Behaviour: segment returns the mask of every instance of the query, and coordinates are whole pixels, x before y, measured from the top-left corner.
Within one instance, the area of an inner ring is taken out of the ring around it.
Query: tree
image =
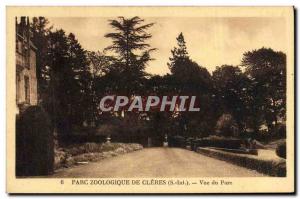
[[[201,111],[196,113],[188,112],[179,112],[177,118],[182,135],[187,136],[194,136],[196,132],[200,136],[205,135],[204,131],[208,132],[211,131],[212,124],[212,108],[211,99],[212,83],[211,76],[207,70],[207,69],[199,65],[195,62],[190,59],[187,49],[183,34],[181,32],[177,38],[177,46],[172,49],[171,52],[172,56],[169,58],[170,62],[168,64],[169,68],[171,72],[173,90],[177,95],[181,95],[196,96],[199,102],[200,107]],[[200,126],[201,130],[198,129]]]
[[[44,106],[49,114],[51,115],[54,128],[60,131],[57,133],[66,133],[70,132],[70,126],[68,122],[68,118],[67,116],[69,112],[68,110],[68,106],[67,102],[68,100],[66,96],[67,95],[66,88],[64,82],[65,78],[68,78],[67,74],[68,66],[68,41],[64,31],[62,30],[57,30],[54,32],[50,32],[48,41],[49,43],[48,55],[49,57],[49,67],[50,77],[49,88],[47,92],[47,96],[44,98],[48,100],[44,102]]]
[[[74,34],[70,33],[67,38],[68,42],[68,59],[69,57],[68,63],[69,67],[66,69],[69,69],[67,77],[64,79],[68,81],[69,85],[66,89],[68,94],[69,101],[69,105],[71,110],[72,123],[78,124],[82,124],[83,121],[89,121],[93,120],[93,116],[91,114],[94,107],[92,100],[91,80],[91,76],[88,65],[89,66],[87,58],[87,53],[82,47],[76,38]],[[65,85],[67,84],[65,80]]]
[[[248,96],[248,90],[250,85],[250,81],[247,77],[241,70],[239,67],[235,66],[228,65],[224,65],[220,67],[217,67],[215,71],[213,71],[212,77],[214,86],[214,90],[215,94],[214,95],[216,99],[215,103],[217,104],[218,115],[225,113],[230,113],[235,119],[238,125],[240,131],[244,131],[246,126],[246,117],[248,113],[246,101]]]
[[[169,61],[168,66],[172,74],[176,74],[177,72],[177,68],[179,64],[177,63],[179,63],[182,65],[187,61],[189,60],[189,56],[187,50],[186,43],[184,39],[183,33],[181,32],[177,38],[176,37],[178,47],[174,47],[172,51],[171,49],[172,57],[169,58],[170,62]]]
[[[251,51],[244,53],[244,56],[242,60],[242,64],[245,68],[246,74],[251,78],[252,82],[251,88],[252,92],[251,99],[253,104],[252,108],[253,107],[257,109],[253,111],[262,115],[263,119],[267,124],[269,131],[277,125],[279,119],[285,118],[286,108],[285,109],[286,103],[286,55],[282,52],[277,52],[269,48],[262,48],[260,49]]]
[[[150,53],[156,49],[154,48],[150,48],[150,45],[146,41],[152,37],[152,35],[146,31],[155,24],[152,23],[144,24],[144,20],[136,16],[137,17],[129,18],[119,17],[115,20],[109,20],[109,25],[116,31],[111,33],[107,33],[104,37],[112,39],[112,45],[108,46],[104,51],[111,51],[117,54],[110,68],[110,72],[112,76],[118,78],[117,83],[118,81],[117,89],[124,94],[129,96],[133,95],[137,92],[141,91],[140,86],[142,80],[146,75],[144,70],[147,63],[151,60]]]
[[[99,108],[99,102],[103,96],[104,96],[108,93],[111,93],[111,90],[115,90],[113,85],[117,84],[116,83],[115,78],[110,79],[108,74],[112,74],[110,72],[110,67],[111,65],[112,67],[114,58],[112,56],[108,56],[103,53],[99,51],[95,52],[89,51],[87,53],[87,59],[89,63],[89,68],[91,75],[91,82],[90,89],[91,93],[90,95],[90,99],[93,105],[90,111],[91,112],[93,117],[93,121],[95,121],[95,124],[99,121],[100,117],[99,119],[100,114],[103,114],[100,116],[104,117],[109,115],[106,113],[101,113],[101,112]]]
[[[184,37],[181,32],[177,38],[177,47],[174,47],[171,51],[172,55],[169,59],[170,61],[168,65],[171,72],[178,84],[177,92],[187,92],[190,94],[201,91],[203,93],[208,92],[212,86],[211,82],[211,78],[209,73],[206,68],[199,65],[195,62],[191,60],[188,54],[186,44]]]
[[[89,62],[90,66],[90,70],[93,76],[96,77],[102,77],[107,74],[109,73],[109,67],[113,64],[114,60],[115,59],[111,56],[105,55],[106,54],[99,51],[95,52],[91,51],[88,51],[87,54],[87,58]]]
[[[49,84],[50,77],[49,68],[49,64],[50,60],[48,55],[49,45],[49,35],[52,29],[52,26],[49,26],[49,22],[47,18],[43,17],[33,17],[31,25],[31,31],[33,35],[32,40],[37,49],[36,54],[36,67],[38,92],[42,100],[47,100],[43,97],[47,91]]]
[[[67,36],[63,30],[58,30],[54,32],[50,32],[49,37],[49,57],[51,61],[49,64],[50,72],[50,83],[48,93],[48,100],[46,104],[47,109],[53,119],[54,126],[59,130],[58,134],[65,134],[70,133],[74,126],[81,126],[84,121],[91,121],[93,119],[92,110],[94,108],[92,99],[91,78],[88,61],[86,57],[86,51],[81,46],[75,37],[72,33]]]

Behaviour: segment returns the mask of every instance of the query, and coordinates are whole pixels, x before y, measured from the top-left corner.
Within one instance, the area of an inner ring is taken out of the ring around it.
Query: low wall
[[[222,148],[212,147],[208,147],[211,149],[219,150],[232,153],[241,154],[257,155],[258,155],[258,153],[257,149],[233,149]]]
[[[255,170],[270,176],[283,177],[287,176],[286,175],[286,163],[285,159],[279,158],[275,160],[271,159],[264,159],[259,157],[259,156],[244,154],[240,154],[223,151],[210,148],[204,148],[198,147],[197,150],[198,153],[211,157],[221,160],[229,162],[235,164],[239,166],[245,167],[249,169]]]

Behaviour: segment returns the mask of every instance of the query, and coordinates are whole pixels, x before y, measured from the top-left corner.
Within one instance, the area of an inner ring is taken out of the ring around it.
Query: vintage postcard
[[[294,7],[285,7],[7,7],[7,193],[132,193],[142,194],[169,193],[295,193],[294,112]]]

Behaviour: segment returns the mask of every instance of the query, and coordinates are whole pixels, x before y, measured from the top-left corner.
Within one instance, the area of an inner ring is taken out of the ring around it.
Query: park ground
[[[80,177],[91,178],[105,178],[132,177],[130,178],[139,177],[197,177],[259,177],[264,175],[255,171],[234,165],[230,163],[205,156],[192,151],[178,148],[169,148],[157,147],[155,148],[149,148],[118,156],[109,158],[96,162],[91,162],[87,164],[57,170],[52,177],[63,178],[76,178]]]

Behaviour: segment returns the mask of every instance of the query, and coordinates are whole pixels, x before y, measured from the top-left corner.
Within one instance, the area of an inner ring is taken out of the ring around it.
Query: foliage
[[[228,114],[223,114],[218,120],[216,126],[216,132],[218,135],[227,136],[237,136],[238,134],[238,129],[237,124],[232,115]]]
[[[274,138],[282,139],[286,139],[286,125],[284,124],[277,124],[279,125],[275,126],[275,129],[274,127],[271,133],[271,136]]]
[[[191,59],[183,33],[178,34],[177,44],[171,51],[171,56],[167,64],[171,73],[164,75],[150,75],[145,72],[145,68],[152,59],[151,54],[155,49],[149,44],[152,34],[148,31],[155,23],[147,23],[139,17],[126,18],[120,17],[107,21],[112,30],[103,37],[110,39],[112,43],[102,51],[87,51],[82,47],[74,34],[67,35],[63,30],[53,30],[46,18],[42,17],[35,17],[32,22],[33,42],[37,47],[37,74],[40,103],[50,115],[54,128],[59,130],[58,134],[67,134],[75,131],[78,126],[90,126],[97,127],[100,134],[115,134],[152,136],[177,135],[195,137],[205,137],[211,135],[215,129],[220,135],[229,136],[239,135],[246,132],[253,132],[250,137],[257,137],[261,127],[265,124],[268,128],[267,134],[268,139],[284,137],[285,129],[277,127],[285,120],[286,91],[286,54],[267,48],[263,48],[245,52],[242,59],[241,66],[222,65],[210,74],[207,69]],[[130,96],[137,95],[195,95],[199,101],[200,112],[158,112],[154,111],[139,113],[120,112],[116,113],[110,112],[104,113],[100,111],[98,106],[101,98],[109,94]]]
[[[50,77],[49,64],[51,60],[50,60],[48,56],[49,44],[49,35],[52,30],[52,26],[49,26],[49,22],[50,23],[48,19],[44,17],[33,17],[31,25],[32,39],[33,43],[37,49],[36,54],[36,71],[38,91],[44,100],[44,96],[47,91],[49,84]]]
[[[169,147],[176,147],[185,148],[187,143],[186,144],[186,139],[184,137],[180,136],[169,136],[168,139],[168,143]]]
[[[286,159],[286,142],[285,142],[278,144],[278,145],[276,149],[276,154],[280,157]]]
[[[91,75],[88,66],[88,61],[86,57],[86,51],[81,46],[73,33],[68,34],[67,36],[63,30],[50,31],[52,29],[47,28],[48,20],[44,18],[34,18],[32,24],[33,36],[33,40],[40,46],[41,50],[38,50],[37,59],[37,70],[38,78],[43,79],[38,82],[40,88],[41,104],[51,116],[55,128],[56,126],[60,133],[65,133],[70,132],[72,127],[71,124],[81,124],[86,120],[91,121],[93,118],[93,101],[91,87]]]
[[[250,85],[250,81],[244,73],[243,74],[239,67],[235,66],[228,65],[224,65],[220,67],[217,67],[212,76],[214,88],[215,104],[218,108],[220,113],[230,113],[237,123],[240,132],[244,131],[246,126],[246,122],[248,111],[247,106],[248,90]]]
[[[150,53],[156,49],[151,47],[147,42],[152,36],[152,35],[146,31],[155,24],[152,23],[144,24],[144,20],[136,16],[136,17],[129,18],[119,17],[115,20],[109,20],[109,25],[116,31],[114,32],[106,33],[105,37],[112,39],[112,45],[105,48],[105,51],[111,51],[115,53],[108,75],[116,80],[112,83],[117,84],[114,88],[118,88],[113,92],[123,93],[128,96],[134,95],[136,93],[141,91],[140,85],[146,75],[145,71],[146,64],[151,60]]]
[[[54,162],[53,149],[54,145],[53,140],[53,133],[50,120],[48,116],[45,111],[41,108],[37,106],[29,106],[20,116],[17,122],[16,141],[16,166],[17,176],[30,176],[47,175],[53,173],[53,160]]]
[[[91,51],[88,51],[87,54],[87,58],[90,64],[90,71],[94,77],[102,77],[107,74],[108,74],[110,70],[110,66],[113,65],[114,59],[114,57],[106,55],[105,54],[105,53],[99,51],[95,52]]]
[[[260,49],[251,51],[244,53],[244,56],[242,60],[242,64],[245,68],[245,74],[249,76],[251,80],[251,84],[249,87],[249,106],[248,106],[251,111],[250,116],[253,124],[253,128],[257,131],[260,125],[265,121],[270,131],[278,122],[278,118],[285,118],[286,110],[286,55],[282,52],[277,52],[269,48],[262,48]]]
[[[213,136],[209,136],[209,137],[198,139],[197,139],[192,142],[193,144],[192,148],[195,149],[196,149],[199,147],[214,147],[221,148],[234,149],[238,149],[241,147],[242,141],[243,140],[235,138],[229,137]]]
[[[172,51],[171,49],[172,57],[169,58],[170,62],[171,63],[168,63],[169,68],[172,73],[175,74],[177,73],[177,67],[175,64],[179,62],[183,63],[188,60],[189,60],[189,56],[187,50],[186,43],[184,39],[183,33],[180,33],[178,37],[176,38],[178,46],[179,47],[174,47],[174,48]]]
[[[139,144],[129,143],[105,143],[101,144],[97,143],[86,143],[82,144],[79,144],[62,148],[59,148],[59,149],[55,151],[55,168],[57,169],[61,167],[69,167],[79,162],[94,161],[96,161],[110,157],[120,155],[126,153],[132,152],[143,148],[143,146]]]
[[[177,119],[173,120],[178,123],[177,130],[181,132],[178,134],[185,136],[199,136],[201,137],[207,135],[212,131],[212,127],[215,122],[213,108],[212,104],[213,102],[212,96],[213,83],[210,75],[206,68],[199,65],[195,62],[190,59],[183,33],[180,33],[177,38],[177,46],[172,49],[171,52],[172,56],[169,58],[170,62],[168,64],[169,68],[172,74],[164,78],[169,81],[167,87],[174,93],[177,95],[181,95],[196,96],[198,100],[198,105],[201,111],[196,113],[183,112],[179,112],[175,114]]]
[[[211,86],[211,78],[209,73],[206,68],[200,66],[195,62],[191,60],[188,54],[186,44],[184,37],[182,33],[176,38],[178,47],[174,47],[171,51],[172,57],[169,58],[170,62],[168,64],[169,68],[177,83],[177,93],[188,92],[191,94],[191,92],[198,91],[204,92],[209,90]]]

